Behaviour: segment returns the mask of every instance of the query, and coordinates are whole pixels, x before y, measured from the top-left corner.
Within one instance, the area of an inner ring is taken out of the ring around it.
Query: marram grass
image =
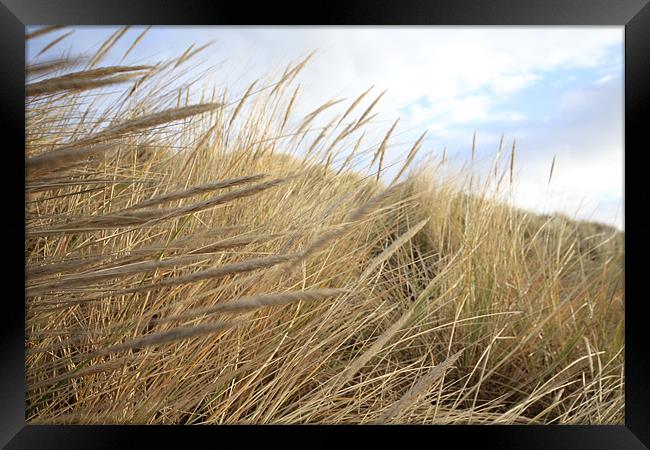
[[[224,423],[621,424],[624,420],[624,254],[622,233],[602,225],[576,222],[561,216],[540,217],[505,206],[486,188],[464,190],[479,183],[470,172],[443,178],[440,162],[415,162],[425,136],[413,143],[385,185],[381,176],[397,122],[373,143],[364,131],[382,94],[367,96],[372,88],[351,101],[329,100],[305,117],[295,116],[299,74],[311,56],[292,64],[278,78],[258,81],[241,92],[187,84],[180,89],[168,87],[187,70],[201,47],[157,66],[101,65],[124,30],[119,30],[92,56],[59,58],[29,65],[26,120],[26,329],[27,420],[32,423],[220,424]],[[513,183],[514,142],[508,167],[493,178]],[[330,124],[319,124],[320,114],[341,108]],[[373,161],[369,174],[359,172],[361,162]]]

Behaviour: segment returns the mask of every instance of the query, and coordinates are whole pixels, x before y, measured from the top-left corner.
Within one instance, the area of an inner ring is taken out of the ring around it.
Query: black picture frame
[[[5,214],[6,233],[2,248],[6,253],[5,285],[13,288],[2,293],[0,353],[0,445],[10,449],[71,448],[124,448],[172,444],[186,445],[198,438],[214,444],[223,444],[224,433],[240,444],[258,438],[311,445],[343,442],[353,436],[364,440],[397,439],[403,443],[424,441],[432,445],[477,446],[482,448],[571,449],[634,449],[650,447],[650,392],[648,388],[650,355],[647,320],[643,310],[645,272],[640,262],[647,253],[648,221],[645,217],[642,181],[647,170],[643,160],[648,151],[645,144],[650,95],[650,7],[647,0],[570,0],[396,1],[304,3],[282,7],[275,2],[266,3],[168,0],[151,1],[43,0],[0,0],[0,39],[3,57],[0,67],[0,106],[4,148],[3,159],[10,168],[2,177],[8,185],[4,200],[16,200],[16,207]],[[625,208],[626,349],[625,353],[626,397],[625,426],[361,426],[357,427],[299,426],[225,426],[209,427],[117,426],[38,426],[25,424],[24,308],[18,299],[25,294],[24,269],[17,261],[24,257],[23,241],[25,225],[23,209],[25,188],[24,171],[17,170],[25,161],[19,150],[24,145],[25,25],[92,25],[141,24],[164,25],[342,25],[346,24],[363,25],[617,25],[625,27],[625,202],[639,207]]]

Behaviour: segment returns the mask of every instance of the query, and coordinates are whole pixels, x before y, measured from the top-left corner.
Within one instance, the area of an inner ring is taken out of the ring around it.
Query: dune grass
[[[259,81],[240,93],[189,84],[172,88],[177,75],[187,70],[199,48],[155,66],[104,65],[111,46],[125,33],[118,31],[95,54],[73,59],[91,61],[80,70],[69,56],[30,65],[26,104],[26,336],[27,418],[28,423],[207,424],[237,423],[622,424],[624,420],[624,254],[622,234],[606,226],[526,213],[501,204],[490,189],[464,189],[478,180],[468,171],[454,178],[442,177],[442,162],[415,162],[424,134],[405,154],[391,183],[383,183],[384,157],[397,122],[375,143],[363,133],[382,94],[365,92],[353,100],[330,100],[304,117],[294,117],[299,76],[311,55],[288,66],[280,76]],[[516,146],[512,147],[510,164],[493,178],[512,180]],[[330,124],[318,124],[320,113],[341,108]],[[361,172],[357,162],[374,160],[369,174]],[[191,103],[189,92],[201,92],[201,102]]]

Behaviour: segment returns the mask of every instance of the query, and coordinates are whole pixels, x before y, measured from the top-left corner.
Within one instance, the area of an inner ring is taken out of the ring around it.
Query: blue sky
[[[316,56],[301,75],[302,99],[296,114],[307,113],[331,98],[353,99],[372,85],[375,95],[386,89],[370,131],[379,139],[396,118],[401,118],[387,157],[387,164],[404,158],[410,144],[426,129],[429,133],[422,150],[437,156],[446,148],[452,165],[463,165],[470,158],[472,135],[476,129],[479,159],[491,162],[503,133],[509,150],[513,137],[517,139],[516,188],[512,203],[539,212],[561,212],[575,218],[601,221],[623,228],[623,27],[153,27],[127,58],[126,63],[154,63],[180,54],[194,43],[198,46],[215,39],[215,44],[206,51],[206,86],[213,84],[243,91],[254,79],[279,73],[288,64],[316,49]],[[112,27],[74,27],[74,33],[37,58],[44,61],[70,49],[72,53],[91,53],[116,29]],[[143,27],[132,27],[115,47],[106,61],[118,62]],[[70,30],[65,30],[28,41],[28,62],[50,41]],[[551,186],[547,184],[550,165],[555,155],[556,163]]]

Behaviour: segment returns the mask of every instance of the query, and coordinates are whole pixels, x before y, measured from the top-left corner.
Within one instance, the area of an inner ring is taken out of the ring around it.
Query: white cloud
[[[603,84],[611,81],[615,79],[617,75],[613,74],[608,74],[600,78],[596,81],[596,84]]]
[[[559,211],[585,219],[591,219],[622,226],[622,214],[624,171],[622,93],[621,74],[608,83],[585,87],[567,92],[559,106],[557,115],[546,123],[530,128],[519,141],[520,148],[524,149],[525,155],[519,166],[519,180],[515,201],[519,205],[538,210]],[[552,181],[549,187],[547,182],[553,155],[557,155]]]
[[[447,125],[452,124],[461,124],[473,121],[480,121],[486,119],[488,115],[490,104],[490,99],[484,95],[470,95],[462,97],[452,97],[440,100],[426,106],[422,106],[418,104],[414,105],[408,112],[408,116],[409,120],[417,124],[429,124],[433,122],[443,123]]]
[[[622,173],[622,92],[620,80],[623,56],[623,27],[409,27],[170,27],[154,29],[131,54],[135,59],[158,53],[163,55],[181,53],[192,43],[218,39],[212,53],[214,60],[225,60],[224,69],[210,72],[211,79],[221,85],[228,85],[231,91],[244,90],[249,83],[273,71],[279,74],[287,64],[316,49],[318,53],[301,75],[302,97],[295,110],[297,116],[304,115],[331,98],[354,98],[370,86],[376,85],[367,102],[384,89],[389,89],[376,109],[380,114],[373,132],[379,139],[395,118],[402,116],[397,130],[400,143],[415,139],[427,128],[431,134],[426,146],[438,150],[447,145],[451,151],[469,150],[472,129],[477,128],[481,151],[495,151],[501,132],[518,136],[521,154],[517,163],[527,163],[530,177],[522,181],[519,201],[533,208],[542,209],[548,206],[543,197],[546,171],[554,154],[558,154],[557,188],[561,190],[565,210],[575,207],[581,198],[621,198],[622,191],[618,172]],[[537,89],[537,97],[516,106],[511,102],[527,89]],[[410,146],[392,146],[386,159],[397,160]],[[550,110],[538,111],[535,103],[562,97]],[[83,35],[83,29],[73,35],[77,46]],[[585,88],[586,79],[597,80]],[[100,40],[95,32],[91,45]],[[113,31],[104,27],[106,37]],[[542,182],[531,181],[538,175]],[[594,74],[584,78],[584,71]],[[562,94],[568,87],[577,88]]]
[[[310,100],[308,108],[337,95],[353,96],[373,85],[380,89],[389,89],[383,100],[383,111],[396,113],[399,109],[414,103],[423,97],[430,103],[489,92],[494,100],[510,95],[540,80],[543,74],[557,69],[584,68],[594,67],[606,60],[611,45],[622,44],[622,28],[573,29],[527,28],[465,28],[433,27],[401,28],[396,27],[306,28],[273,27],[264,29],[254,28],[203,29],[195,34],[197,41],[201,36],[220,37],[220,54],[229,59],[228,64],[246,59],[250,79],[282,65],[314,49],[318,50],[316,57],[305,72],[305,94]]]

